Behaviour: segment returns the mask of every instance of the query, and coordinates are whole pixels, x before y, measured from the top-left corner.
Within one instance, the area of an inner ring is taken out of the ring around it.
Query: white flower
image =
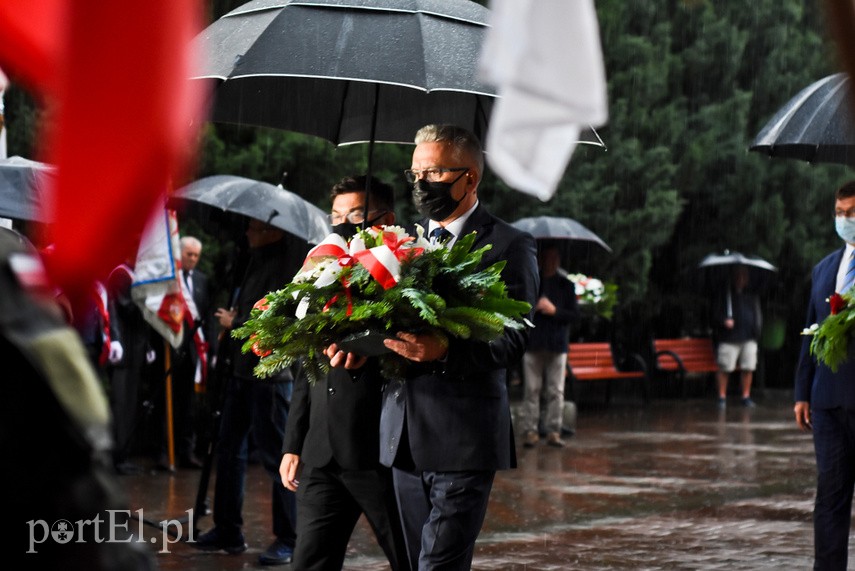
[[[814,323],[809,327],[803,329],[801,333],[801,335],[814,335],[819,328],[819,324],[818,323]]]

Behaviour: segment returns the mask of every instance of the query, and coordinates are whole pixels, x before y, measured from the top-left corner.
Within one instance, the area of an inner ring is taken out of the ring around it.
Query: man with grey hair
[[[400,511],[411,569],[470,569],[474,546],[485,517],[490,492],[496,470],[516,467],[516,460],[506,382],[506,369],[519,364],[526,348],[527,331],[509,329],[491,343],[455,339],[453,346],[446,339],[429,333],[399,332],[396,339],[385,340],[386,347],[410,360],[405,382],[391,381],[386,384],[380,427],[380,463],[392,467],[395,492]],[[478,199],[477,192],[484,168],[483,155],[478,138],[464,129],[449,125],[428,125],[417,132],[411,168],[404,173],[413,186],[413,200],[423,217],[419,222],[433,238],[450,246],[460,236],[476,232],[474,250],[490,244],[479,266],[479,271],[501,260],[507,262],[501,274],[511,297],[535,304],[539,282],[534,239],[488,213]],[[341,351],[333,344],[327,351],[332,366],[359,367],[365,360]]]
[[[194,236],[183,236],[180,241],[181,268],[179,274],[186,296],[192,299],[197,310],[197,318],[188,317],[185,321],[185,329],[181,345],[176,349],[170,348],[173,378],[172,389],[175,438],[179,468],[200,469],[202,464],[195,454],[196,442],[196,387],[202,385],[206,372],[209,352],[208,344],[211,339],[212,320],[210,315],[208,281],[207,276],[197,269],[202,250],[202,242]],[[170,468],[167,458],[165,440],[156,466],[162,469]]]

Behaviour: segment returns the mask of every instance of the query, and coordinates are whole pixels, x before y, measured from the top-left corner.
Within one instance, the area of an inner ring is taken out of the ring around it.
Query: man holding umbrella
[[[379,464],[379,425],[383,379],[375,367],[365,367],[358,372],[335,368],[311,386],[305,374],[297,377],[286,427],[280,473],[284,486],[297,493],[298,511],[297,541],[293,561],[294,567],[301,570],[341,570],[349,540],[360,516],[364,514],[388,559],[393,571],[409,569],[392,486],[390,469]],[[348,176],[333,186],[330,221],[334,232],[349,240],[361,225],[390,225],[395,223],[394,189],[373,177]]]
[[[717,297],[712,306],[712,322],[717,344],[717,362],[720,370],[716,373],[718,389],[718,407],[726,408],[727,389],[729,377],[738,367],[740,371],[741,387],[741,401],[744,407],[753,409],[756,405],[751,398],[751,390],[753,375],[757,362],[757,340],[761,334],[762,318],[758,296],[746,291],[749,280],[748,266],[737,265],[732,267],[730,282],[723,295]]]
[[[253,370],[259,359],[252,353],[242,353],[240,343],[231,343],[227,356],[231,367],[226,384],[217,449],[217,464],[213,516],[215,527],[198,537],[196,547],[208,551],[223,550],[231,554],[239,554],[247,549],[242,528],[242,509],[250,432],[260,454],[262,463],[272,480],[272,516],[275,539],[259,557],[260,564],[281,564],[290,562],[295,541],[295,495],[283,486],[279,473],[279,462],[293,384],[293,376],[287,369],[265,381],[255,377]],[[250,218],[246,232],[250,252],[248,265],[233,308],[218,308],[215,314],[225,332],[224,340],[230,336],[230,332],[248,319],[255,303],[269,292],[280,288],[289,282],[299,268],[307,250],[297,248],[282,229]],[[217,364],[228,367],[228,363]]]
[[[412,569],[470,569],[476,541],[486,513],[489,496],[496,470],[515,467],[516,461],[506,383],[506,369],[519,363],[525,350],[527,331],[506,330],[502,336],[490,343],[456,341],[453,346],[429,334],[399,332],[397,338],[384,341],[386,347],[412,361],[404,381],[387,382],[380,424],[380,462],[392,467],[394,487],[401,516],[408,555]],[[539,282],[534,239],[488,213],[478,200],[477,191],[485,165],[480,142],[471,132],[449,125],[428,125],[417,132],[411,170],[405,171],[409,181],[414,184],[413,199],[424,218],[420,222],[435,239],[451,243],[460,236],[476,232],[475,248],[492,245],[482,258],[480,270],[500,260],[508,261],[502,273],[511,297],[535,304]],[[332,366],[357,367],[365,360],[329,347]]]

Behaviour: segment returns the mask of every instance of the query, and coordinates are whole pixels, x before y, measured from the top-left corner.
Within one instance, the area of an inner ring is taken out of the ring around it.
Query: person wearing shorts
[[[757,362],[757,341],[759,337],[762,320],[758,297],[745,291],[749,278],[748,269],[744,266],[736,266],[732,273],[731,286],[714,307],[713,318],[718,343],[717,350],[717,361],[719,369],[717,373],[718,401],[719,408],[725,408],[727,401],[727,388],[730,375],[738,368],[740,372],[741,402],[744,407],[752,408],[756,406],[751,397],[751,387]]]

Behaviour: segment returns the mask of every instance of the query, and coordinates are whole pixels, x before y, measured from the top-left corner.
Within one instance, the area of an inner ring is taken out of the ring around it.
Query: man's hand
[[[442,358],[447,354],[448,348],[448,340],[435,334],[418,334],[399,332],[396,339],[388,339],[384,340],[384,345],[394,352],[410,360],[420,362],[425,362],[434,361]]]
[[[810,417],[810,406],[809,402],[803,401],[796,402],[794,407],[795,419],[799,427],[804,431],[812,431],[812,425]]]
[[[284,454],[279,467],[279,473],[284,487],[296,493],[299,484],[299,477],[302,467],[300,460],[300,456],[295,454],[286,453]]]
[[[546,297],[544,296],[539,298],[535,306],[535,311],[546,315],[554,315],[556,312],[556,306]]]
[[[214,316],[218,319],[219,323],[223,328],[227,329],[231,329],[234,320],[236,316],[237,311],[223,308],[218,308],[214,314]]]
[[[323,352],[330,360],[330,367],[342,367],[346,369],[357,369],[363,367],[367,360],[367,357],[356,354],[343,351],[338,348],[337,344],[333,343]]]
[[[725,328],[730,330],[734,328],[735,324],[735,322],[733,318],[728,318],[724,320],[724,326]]]

